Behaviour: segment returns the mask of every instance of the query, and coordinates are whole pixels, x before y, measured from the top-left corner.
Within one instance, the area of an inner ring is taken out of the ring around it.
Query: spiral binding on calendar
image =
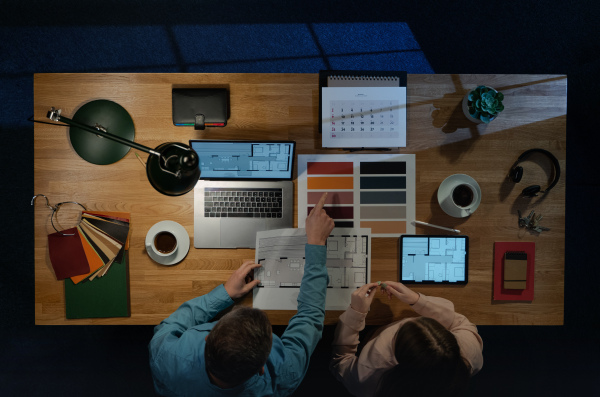
[[[332,75],[327,78],[334,81],[349,81],[347,80],[354,81],[398,81],[400,77],[394,76],[374,76],[362,75],[358,76],[348,75]]]

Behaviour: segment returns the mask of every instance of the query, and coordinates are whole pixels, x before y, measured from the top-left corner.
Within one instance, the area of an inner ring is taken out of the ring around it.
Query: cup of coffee
[[[461,183],[452,189],[451,197],[452,201],[455,205],[461,209],[471,212],[472,207],[476,202],[478,198],[478,193],[476,189],[471,185],[467,183]]]
[[[175,254],[177,250],[178,244],[175,234],[170,231],[166,230],[162,230],[157,232],[154,236],[150,248],[154,253],[160,256],[167,257]]]

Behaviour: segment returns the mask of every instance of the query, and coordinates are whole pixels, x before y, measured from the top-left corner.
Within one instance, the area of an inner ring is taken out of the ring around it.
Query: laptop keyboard
[[[204,199],[205,217],[237,217],[260,218],[282,218],[282,189],[238,188],[205,188]]]

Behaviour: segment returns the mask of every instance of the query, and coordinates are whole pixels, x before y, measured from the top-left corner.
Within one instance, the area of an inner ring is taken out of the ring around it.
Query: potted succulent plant
[[[471,91],[464,97],[462,105],[465,115],[468,119],[477,123],[488,123],[497,117],[498,113],[505,109],[502,103],[504,95],[500,92],[490,87],[481,85]]]

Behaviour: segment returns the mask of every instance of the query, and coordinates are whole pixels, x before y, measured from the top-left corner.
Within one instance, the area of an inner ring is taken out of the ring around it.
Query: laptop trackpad
[[[261,219],[244,219],[236,218],[231,220],[227,219],[221,219],[221,248],[255,248],[256,240],[256,230],[266,230],[266,221]]]

